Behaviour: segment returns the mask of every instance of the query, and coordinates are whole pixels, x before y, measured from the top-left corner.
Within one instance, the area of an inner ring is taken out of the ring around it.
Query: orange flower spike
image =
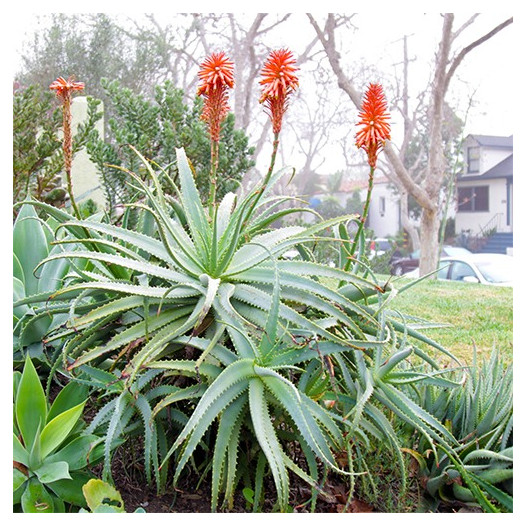
[[[277,97],[280,95],[285,95],[297,89],[299,83],[296,75],[294,73],[298,70],[295,66],[296,62],[291,52],[286,49],[279,49],[271,52],[261,71],[262,78],[260,82],[263,87],[260,103],[271,97]]]
[[[229,88],[233,88],[234,84],[233,66],[233,62],[228,59],[223,51],[219,53],[213,53],[202,63],[198,76],[202,83],[198,89],[197,95],[209,94],[211,90]]]
[[[82,91],[86,85],[82,82],[74,82],[73,77],[69,77],[66,81],[63,77],[58,77],[50,86],[50,90],[55,90],[58,97],[63,100],[67,97],[74,91]]]
[[[375,168],[378,154],[385,145],[385,141],[390,139],[390,125],[389,120],[390,116],[387,110],[387,102],[381,84],[370,84],[365,95],[362,105],[362,109],[359,114],[360,120],[357,125],[361,127],[356,135],[356,144],[358,148],[363,148],[368,155],[369,164],[373,169]]]
[[[222,121],[228,113],[229,108],[227,101],[227,88],[233,88],[234,84],[233,64],[226,56],[223,52],[211,54],[202,64],[198,76],[201,81],[197,91],[197,95],[202,95],[205,99],[205,103],[201,117],[201,119],[208,123],[210,136],[213,142],[219,142],[220,126]]]
[[[72,93],[76,91],[82,91],[86,85],[81,82],[74,82],[73,78],[71,75],[67,80],[62,77],[58,77],[50,86],[50,90],[55,90],[56,94],[62,105],[63,125],[63,144],[64,166],[68,191],[70,199],[71,205],[78,219],[82,218],[73,193],[71,174],[73,154],[72,151],[72,117],[71,113],[72,97]]]
[[[275,134],[279,133],[281,129],[282,119],[288,105],[288,96],[299,87],[298,77],[294,74],[298,69],[295,67],[296,61],[290,51],[286,49],[279,49],[271,52],[261,71],[261,78],[260,83],[263,87],[260,99],[260,103],[265,103],[273,125],[273,130]]]

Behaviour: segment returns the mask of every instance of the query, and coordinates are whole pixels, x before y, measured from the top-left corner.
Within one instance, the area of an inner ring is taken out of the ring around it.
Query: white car
[[[439,270],[437,276],[440,279],[477,283],[496,286],[513,286],[515,274],[514,261],[514,257],[502,254],[474,253],[467,255],[441,258],[439,265]],[[413,277],[415,278],[419,276],[419,268],[405,274],[405,277]]]

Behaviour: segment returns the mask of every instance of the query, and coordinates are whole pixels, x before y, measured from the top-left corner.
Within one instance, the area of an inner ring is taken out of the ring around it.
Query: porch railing
[[[496,213],[484,226],[480,228],[479,232],[477,237],[487,237],[487,235],[493,231],[499,231],[503,214],[504,213]]]

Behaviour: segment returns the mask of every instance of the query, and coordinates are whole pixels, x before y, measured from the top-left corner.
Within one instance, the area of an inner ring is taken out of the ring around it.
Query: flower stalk
[[[346,271],[350,267],[351,259],[354,256],[359,239],[363,231],[364,227],[369,211],[374,181],[374,174],[376,167],[378,155],[385,145],[386,141],[390,139],[390,125],[389,120],[390,116],[387,110],[387,102],[381,85],[371,83],[367,89],[359,116],[360,120],[357,125],[359,129],[355,136],[356,142],[356,146],[366,152],[370,168],[368,182],[368,188],[363,213],[360,218],[357,232],[356,232],[345,269]]]
[[[226,56],[224,52],[210,54],[202,64],[198,76],[201,81],[196,94],[204,97],[205,103],[201,117],[208,124],[211,143],[211,160],[210,183],[208,202],[209,214],[212,219],[215,205],[217,186],[217,175],[219,163],[219,147],[221,124],[226,117],[230,109],[228,105],[228,89],[232,89],[234,85],[233,64]]]
[[[50,85],[50,90],[55,90],[56,94],[62,105],[63,123],[63,143],[64,165],[66,176],[67,189],[73,211],[77,218],[81,220],[81,215],[74,196],[71,172],[72,164],[72,118],[71,113],[72,93],[76,91],[82,91],[84,88],[84,83],[80,82],[74,82],[72,76],[67,79],[60,77]]]
[[[265,104],[265,108],[271,120],[274,134],[273,148],[270,165],[264,180],[262,191],[264,190],[273,172],[277,151],[279,144],[279,136],[281,129],[284,114],[288,108],[289,98],[292,93],[297,89],[299,84],[298,79],[295,73],[297,71],[296,62],[291,52],[287,49],[280,49],[271,52],[261,71],[261,78],[260,83],[263,87],[259,103]]]

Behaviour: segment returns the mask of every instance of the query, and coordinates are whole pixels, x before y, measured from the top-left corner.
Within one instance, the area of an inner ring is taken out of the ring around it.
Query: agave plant
[[[23,205],[20,210],[14,225],[13,234],[13,293],[15,301],[43,293],[48,295],[62,287],[62,282],[69,270],[69,262],[65,260],[58,260],[51,263],[43,269],[40,276],[35,276],[33,272],[36,266],[49,255],[61,250],[61,247],[53,247],[51,243],[53,238],[53,222],[44,223],[38,216],[34,207],[30,205]],[[40,361],[47,362],[47,357],[43,350],[43,340],[46,334],[65,320],[58,315],[55,316],[53,311],[43,309],[33,301],[31,306],[26,304],[14,308],[14,343],[15,361],[22,362],[22,349],[30,348],[32,355],[38,357]]]
[[[100,446],[101,438],[89,433],[84,433],[81,418],[88,392],[87,388],[79,384],[69,383],[60,392],[51,405],[47,401],[37,373],[29,357],[25,361],[23,372],[15,371],[14,376],[13,473],[13,504],[27,513],[40,512],[65,512],[65,503],[81,506],[86,505],[80,488],[91,478],[85,467],[101,459],[102,451]]]

